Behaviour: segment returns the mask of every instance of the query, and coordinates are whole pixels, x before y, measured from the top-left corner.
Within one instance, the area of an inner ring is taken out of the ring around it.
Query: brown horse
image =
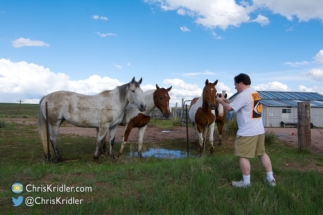
[[[200,153],[202,154],[205,144],[207,131],[209,131],[209,141],[211,145],[210,152],[213,153],[214,149],[213,143],[214,139],[213,135],[214,131],[215,112],[214,111],[216,104],[216,95],[217,91],[215,87],[218,81],[217,79],[214,83],[209,83],[208,78],[205,83],[205,87],[203,89],[202,96],[198,98],[194,98],[190,104],[189,115],[190,120],[192,121],[195,129],[196,135],[197,133],[200,149]]]
[[[160,88],[156,83],[156,90],[149,90],[144,92],[143,97],[146,104],[146,109],[144,112],[140,112],[137,107],[131,104],[128,105],[125,111],[125,114],[121,125],[125,126],[123,139],[121,147],[119,152],[119,156],[123,155],[123,150],[128,140],[129,135],[132,129],[133,128],[137,127],[139,131],[138,146],[138,156],[142,158],[142,147],[144,134],[151,117],[150,116],[151,112],[157,107],[162,113],[164,118],[168,118],[170,114],[170,110],[169,103],[170,97],[168,93],[172,87],[166,88]]]
[[[215,111],[216,115],[216,117],[215,121],[217,125],[217,127],[219,134],[219,141],[218,145],[222,145],[222,135],[223,127],[226,121],[226,110],[223,106],[223,105],[217,102],[216,105]],[[220,93],[216,95],[218,96],[216,97],[222,97],[222,94]],[[227,98],[227,94],[225,92],[224,97],[225,98]]]

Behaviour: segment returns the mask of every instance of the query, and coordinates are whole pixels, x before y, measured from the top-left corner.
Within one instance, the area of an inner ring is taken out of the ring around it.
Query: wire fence
[[[38,118],[38,104],[20,104],[0,103],[0,120],[4,118]],[[293,127],[297,127],[298,121],[298,117],[297,112],[293,114],[285,115],[284,114],[268,115],[264,114],[262,116],[265,127],[279,127],[284,128]],[[176,119],[180,120],[182,125],[186,124],[186,118],[189,124],[191,122],[188,116],[187,118],[188,111],[188,105],[178,107],[172,107],[170,116],[167,118],[164,117],[161,111],[157,108],[155,108],[151,111],[150,116],[152,120],[172,120]],[[311,128],[323,129],[323,118],[322,114],[317,114],[311,113],[310,121],[311,123]],[[112,109],[103,109],[99,108],[90,107],[79,111],[88,111],[95,112],[101,110],[103,114]],[[235,117],[235,112],[227,112],[227,121]],[[53,105],[48,105],[50,111]]]

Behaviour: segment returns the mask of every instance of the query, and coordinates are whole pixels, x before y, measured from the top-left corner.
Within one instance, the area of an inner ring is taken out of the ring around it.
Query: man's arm
[[[230,111],[234,110],[233,109],[230,105],[231,101],[227,99],[223,98],[216,98],[217,101],[222,104],[224,108]]]

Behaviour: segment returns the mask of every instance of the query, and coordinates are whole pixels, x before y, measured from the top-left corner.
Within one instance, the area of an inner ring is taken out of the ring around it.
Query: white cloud
[[[304,66],[302,65],[307,65],[311,62],[306,61],[303,61],[299,62],[286,62],[283,64],[290,66],[295,67]]]
[[[314,69],[316,68],[312,69],[306,72],[305,75],[309,78],[313,80],[320,81],[322,81],[323,83],[323,69]]]
[[[171,86],[182,88],[180,89],[184,89],[190,91],[196,91],[194,90],[198,89],[198,85],[194,84],[188,84],[183,81],[184,80],[178,79],[165,79],[163,82],[163,83],[173,85]]]
[[[166,11],[171,10],[177,10],[177,14],[191,16],[195,18],[195,22],[204,26],[208,28],[216,28],[218,27],[224,30],[230,26],[239,26],[242,22],[247,22],[251,19],[248,14],[248,7],[245,7],[242,5],[237,4],[235,0],[203,0],[205,1],[195,0],[186,1],[184,0],[145,0],[145,2],[152,3],[157,3],[162,9]]]
[[[183,32],[189,32],[191,30],[185,26],[181,26],[183,27],[180,27],[180,30]]]
[[[183,9],[178,9],[177,12],[179,15],[184,15],[182,16],[186,15],[185,10]]]
[[[117,80],[106,77],[102,77],[95,75],[90,76],[89,79],[73,81],[66,74],[53,72],[48,68],[31,63],[28,63],[24,61],[19,62],[15,62],[5,59],[0,59],[0,102],[15,102],[21,99],[27,102],[38,102],[41,97],[49,93],[60,90],[66,90],[84,94],[95,94],[109,89],[113,89],[118,86],[124,84]]]
[[[307,88],[306,86],[300,85],[299,85],[298,89],[300,90],[298,91],[305,92],[313,92],[315,91],[311,88]]]
[[[314,86],[310,88],[307,87],[302,85],[299,85],[298,89],[300,90],[298,91],[309,92],[316,92],[322,94],[323,94],[323,86]]]
[[[118,69],[122,69],[123,67],[120,65],[114,63],[113,66]]]
[[[252,22],[254,22],[258,23],[262,26],[268,25],[270,22],[268,18],[264,16],[263,16],[260,14],[259,14],[256,19],[252,20]]]
[[[162,82],[166,85],[172,86],[172,90],[170,92],[171,102],[173,105],[173,107],[177,101],[179,107],[180,106],[181,106],[182,99],[186,100],[190,100],[201,95],[202,91],[203,90],[197,86],[199,85],[195,84],[189,84],[180,79],[166,79]]]
[[[316,54],[315,59],[317,62],[322,63],[323,63],[323,50],[320,50],[318,54]]]
[[[218,39],[216,40],[225,39],[221,36],[219,36],[214,32],[212,32],[212,36],[216,39]]]
[[[323,4],[322,0],[305,0],[307,1],[301,0],[253,0],[254,4],[254,6],[259,7],[263,7],[267,8],[276,14],[280,14],[285,17],[289,20],[293,20],[293,17],[297,17],[300,21],[307,21],[311,19],[319,19],[323,22]]]
[[[36,40],[30,40],[28,37],[27,39],[23,38],[18,38],[20,39],[17,39],[13,41],[12,40],[12,45],[16,48],[18,48],[26,46],[44,46],[48,47],[49,45],[46,43],[42,41]]]
[[[208,71],[203,71],[205,72],[198,72],[186,73],[180,74],[185,77],[190,77],[204,75],[215,75],[216,73]]]
[[[123,85],[118,80],[109,78],[110,77],[101,77],[97,75],[93,75],[88,78],[83,80],[72,81],[68,81],[68,85],[67,90],[84,94],[88,95],[92,95],[109,89],[111,90],[120,85]]]
[[[113,33],[106,33],[94,32],[97,34],[101,37],[108,37],[117,36],[117,34]]]
[[[288,91],[290,90],[287,85],[284,84],[276,81],[272,81],[274,82],[270,82],[267,84],[258,84],[255,86],[253,87],[257,90],[275,91]]]
[[[311,19],[319,19],[323,22],[323,4],[322,0],[254,0],[250,1],[220,0],[189,0],[191,1],[183,0],[143,0],[147,3],[155,4],[165,11],[176,10],[179,15],[193,17],[196,23],[202,25],[207,28],[220,28],[224,30],[231,26],[238,27],[243,23],[252,22],[256,22],[263,26],[269,24],[269,19],[262,15],[258,15],[256,19],[250,21],[250,14],[255,13],[260,10],[267,9],[275,14],[279,14],[285,17],[289,20],[293,20],[295,16],[301,21],[307,21]]]
[[[106,21],[109,19],[107,17],[103,16],[93,15],[92,18],[96,20],[102,20]]]

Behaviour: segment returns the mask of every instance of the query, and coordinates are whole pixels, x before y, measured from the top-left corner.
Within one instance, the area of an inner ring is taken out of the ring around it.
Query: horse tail
[[[42,106],[42,102],[45,97],[43,97],[40,101],[38,109],[38,130],[40,137],[44,152],[44,153],[47,158],[49,154],[47,153],[49,152],[48,149],[47,138],[49,138],[49,136],[47,134],[47,126],[46,128],[47,119],[45,119],[41,106]],[[53,146],[52,148],[50,143],[50,154],[54,154],[54,153]]]

